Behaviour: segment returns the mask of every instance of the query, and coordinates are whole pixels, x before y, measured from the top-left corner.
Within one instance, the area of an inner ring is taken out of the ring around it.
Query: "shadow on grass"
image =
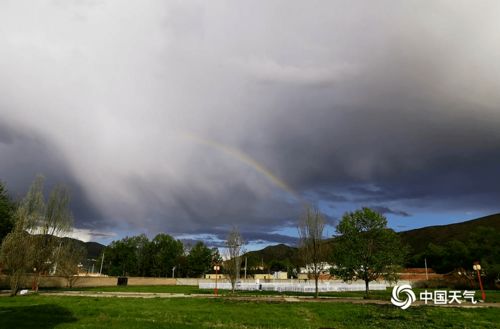
[[[77,320],[69,310],[61,306],[49,304],[44,304],[42,305],[21,306],[9,307],[0,307],[0,328],[35,328],[46,329],[53,328],[59,324],[64,323],[74,322]]]

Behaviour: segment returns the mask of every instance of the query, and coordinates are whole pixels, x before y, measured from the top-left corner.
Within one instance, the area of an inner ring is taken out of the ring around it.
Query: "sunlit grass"
[[[404,311],[390,305],[364,305],[344,303],[292,303],[244,302],[227,299],[181,298],[165,298],[145,299],[123,298],[59,297],[41,295],[37,296],[0,297],[0,328],[181,328],[340,328],[496,328],[500,320],[500,313],[498,308],[478,308],[474,309],[431,307],[413,307]]]

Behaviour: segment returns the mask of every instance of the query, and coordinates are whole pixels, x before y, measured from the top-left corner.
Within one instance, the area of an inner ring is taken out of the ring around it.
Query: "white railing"
[[[257,282],[253,283],[243,282],[237,282],[235,289],[238,290],[255,291],[259,290],[266,291],[289,292],[315,292],[315,286],[314,282]],[[359,291],[365,291],[365,283],[358,283],[330,282],[318,282],[318,288],[319,292]],[[214,289],[216,286],[215,282],[205,282],[199,281],[199,289]],[[374,282],[369,285],[370,290],[386,290],[387,286],[385,283],[376,283]],[[223,290],[228,290],[232,289],[230,282],[217,282],[217,288]]]

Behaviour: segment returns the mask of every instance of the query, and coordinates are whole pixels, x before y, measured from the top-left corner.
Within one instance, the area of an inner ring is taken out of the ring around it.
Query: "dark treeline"
[[[14,224],[14,213],[16,208],[16,204],[10,197],[8,193],[7,189],[4,184],[0,180],[0,245],[6,235],[12,231]]]
[[[143,234],[138,236],[126,237],[120,240],[114,241],[104,250],[103,273],[114,276],[174,277],[201,277],[205,274],[211,271],[213,264],[222,262],[218,249],[208,247],[202,242],[198,242],[193,246],[186,246],[179,240],[174,239],[171,235],[161,233],[150,240]],[[102,255],[97,264],[101,263]]]
[[[492,227],[479,226],[472,230],[465,239],[453,239],[440,243],[429,243],[424,251],[417,254],[410,258],[407,264],[408,267],[421,267],[425,260],[430,268],[431,267],[438,273],[449,273],[453,271],[470,271],[474,262],[479,261],[483,268],[486,283],[492,286],[500,279],[500,232]]]

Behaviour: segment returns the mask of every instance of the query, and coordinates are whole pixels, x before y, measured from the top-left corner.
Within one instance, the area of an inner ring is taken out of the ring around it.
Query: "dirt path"
[[[41,295],[50,296],[98,297],[109,298],[113,297],[122,298],[189,298],[220,299],[244,301],[271,302],[279,303],[300,302],[344,303],[365,304],[392,305],[390,301],[382,300],[367,300],[360,298],[323,297],[316,299],[309,296],[217,296],[205,294],[161,293],[129,292],[100,292],[78,291],[49,291],[45,292],[40,292]],[[441,307],[455,307],[468,308],[489,307],[500,308],[500,303],[479,303],[475,304],[467,303],[462,304],[440,305],[427,304],[430,306]],[[424,302],[419,301],[412,304],[412,306],[424,306]]]

